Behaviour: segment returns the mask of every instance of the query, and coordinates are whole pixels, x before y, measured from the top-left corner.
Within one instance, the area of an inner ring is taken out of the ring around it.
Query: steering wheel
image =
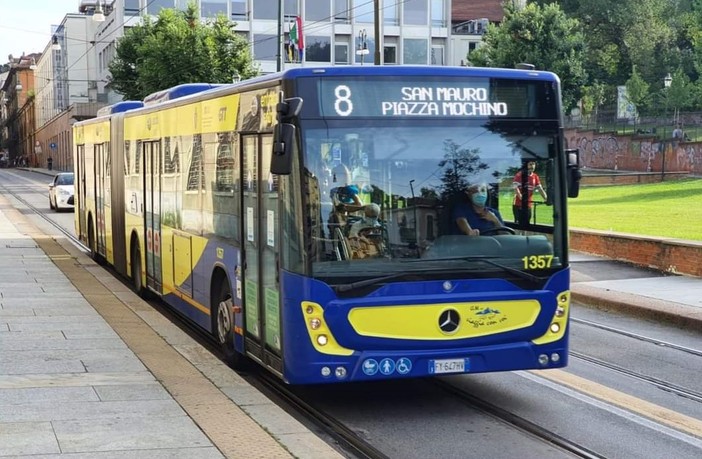
[[[496,235],[501,232],[505,232],[509,234],[516,234],[515,230],[509,227],[505,226],[501,226],[483,231],[480,232],[480,235]]]

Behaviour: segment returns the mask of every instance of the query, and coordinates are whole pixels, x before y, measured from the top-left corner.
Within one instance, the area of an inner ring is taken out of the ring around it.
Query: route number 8
[[[351,91],[349,87],[345,85],[340,85],[335,88],[335,92],[336,100],[334,105],[336,112],[339,116],[348,116],[352,113],[353,109],[353,104],[351,100]]]

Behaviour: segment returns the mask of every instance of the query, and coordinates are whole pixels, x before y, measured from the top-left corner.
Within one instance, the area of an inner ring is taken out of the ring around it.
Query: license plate
[[[433,374],[460,373],[465,372],[470,370],[469,359],[465,358],[463,359],[453,359],[431,360],[429,362],[429,373]]]

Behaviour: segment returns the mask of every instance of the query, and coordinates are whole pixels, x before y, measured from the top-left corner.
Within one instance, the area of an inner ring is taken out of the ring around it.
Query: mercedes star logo
[[[454,333],[458,329],[460,322],[460,318],[459,313],[453,309],[449,309],[442,312],[439,317],[438,323],[440,328],[444,333],[449,334]]]

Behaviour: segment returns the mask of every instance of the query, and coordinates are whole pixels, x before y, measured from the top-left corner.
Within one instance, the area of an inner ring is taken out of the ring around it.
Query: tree
[[[505,20],[498,26],[490,25],[484,37],[484,44],[470,54],[469,60],[472,65],[514,68],[516,64],[524,62],[535,65],[537,69],[552,71],[561,77],[563,104],[568,112],[576,106],[587,79],[584,63],[585,51],[585,38],[577,19],[569,19],[557,3],[553,3],[542,6],[534,3],[527,4],[522,10],[509,3],[505,3]]]
[[[474,149],[460,148],[462,146],[447,138],[444,142],[444,159],[438,163],[443,170],[442,175],[441,195],[442,199],[448,201],[453,197],[462,193],[472,184],[472,180],[482,172],[487,169],[488,165],[481,160],[479,148]]]
[[[202,23],[199,18],[199,12],[195,4],[190,3],[185,11],[173,9],[162,9],[155,21],[145,15],[143,24],[130,28],[117,44],[115,59],[109,64],[110,78],[109,86],[129,100],[141,100],[149,94],[184,83],[231,83],[236,74],[243,79],[258,75],[258,69],[254,66],[249,46],[245,39],[233,31],[234,24],[222,15]]]
[[[636,113],[639,114],[647,107],[651,99],[648,82],[647,84],[638,72],[635,65],[632,70],[632,74],[630,78],[626,83],[627,94],[626,98],[636,109]]]

